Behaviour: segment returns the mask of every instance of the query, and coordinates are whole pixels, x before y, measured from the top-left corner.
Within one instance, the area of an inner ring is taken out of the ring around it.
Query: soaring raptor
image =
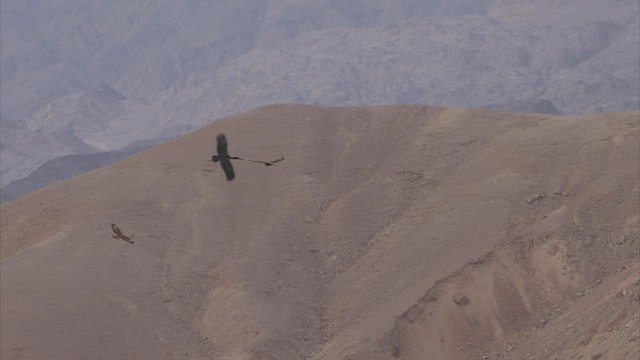
[[[124,235],[116,224],[111,224],[112,232],[113,230],[114,234],[112,237],[115,239],[120,239],[129,243],[134,244],[134,241],[129,237]]]

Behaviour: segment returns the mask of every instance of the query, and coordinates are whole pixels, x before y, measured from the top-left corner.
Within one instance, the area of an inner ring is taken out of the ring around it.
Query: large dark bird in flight
[[[230,160],[235,159],[242,160],[237,157],[232,157],[228,154],[226,136],[223,134],[219,134],[217,137],[217,151],[218,155],[212,155],[212,161],[215,162],[221,161],[220,162],[225,173],[227,181],[232,181],[235,177],[234,170]]]
[[[217,137],[217,155],[213,155],[211,161],[215,162],[219,161],[225,173],[227,181],[232,181],[235,177],[234,170],[230,160],[232,159],[237,160],[245,160],[258,163],[262,163],[266,166],[270,166],[285,159],[283,157],[269,162],[249,159],[243,159],[239,157],[233,157],[229,155],[227,148],[228,144],[227,143],[226,136],[223,134],[219,134]]]

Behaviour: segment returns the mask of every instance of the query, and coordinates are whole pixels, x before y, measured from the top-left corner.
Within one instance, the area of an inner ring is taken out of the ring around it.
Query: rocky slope
[[[634,358],[638,339],[639,164],[638,111],[587,116],[551,116],[428,106],[399,106],[328,108],[297,105],[279,105],[261,108],[218,121],[199,130],[106,167],[55,184],[0,205],[1,358],[188,359],[403,359],[544,358],[577,354],[608,359]],[[227,133],[232,155],[262,159],[286,158],[275,166],[235,161],[236,178],[232,183],[208,160],[219,132]],[[112,237],[112,222],[135,241],[134,245]]]
[[[2,49],[1,70],[2,122],[11,122],[17,128],[0,134],[3,145],[1,186],[25,176],[49,159],[62,156],[115,150],[139,140],[164,138],[182,134],[229,114],[266,104],[285,102],[336,105],[416,103],[488,107],[516,111],[579,114],[638,109],[640,99],[638,2],[629,0],[594,1],[540,1],[533,7],[520,0],[357,1],[349,3],[303,0],[287,3],[259,0],[202,5],[161,1],[124,2],[63,0],[35,3],[7,0],[2,3]]]

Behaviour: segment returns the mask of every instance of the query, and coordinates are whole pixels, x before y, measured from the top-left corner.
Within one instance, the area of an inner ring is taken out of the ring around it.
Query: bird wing
[[[113,224],[111,224],[112,230],[119,238],[122,234],[121,231],[118,227],[117,225]]]
[[[231,162],[228,157],[224,157],[220,159],[220,161],[221,165],[225,173],[227,181],[232,181],[235,177],[234,169],[233,168]]]
[[[130,237],[123,235],[119,238],[121,239],[132,244],[134,244],[134,242]]]
[[[217,150],[218,154],[220,157],[224,157],[228,156],[227,147],[227,143],[226,136],[222,133],[217,136]]]
[[[251,162],[257,163],[261,163],[265,165],[265,166],[269,166],[274,165],[274,164],[283,160],[284,160],[284,156],[280,158],[272,161],[264,161],[249,159],[245,159]],[[246,160],[244,159],[239,159],[242,160]]]

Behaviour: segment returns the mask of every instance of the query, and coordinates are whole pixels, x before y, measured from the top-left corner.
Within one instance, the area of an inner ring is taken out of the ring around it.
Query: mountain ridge
[[[0,205],[2,288],[2,357],[74,356],[155,358],[414,359],[421,353],[419,343],[432,340],[423,320],[406,323],[405,318],[420,319],[430,312],[410,310],[436,282],[470,263],[478,265],[479,283],[495,284],[464,293],[470,304],[459,308],[446,296],[435,299],[440,319],[432,324],[446,327],[448,336],[432,350],[434,359],[464,359],[480,351],[495,351],[508,341],[521,348],[541,349],[527,330],[544,316],[552,330],[560,326],[545,312],[567,302],[574,293],[609,283],[622,264],[633,270],[638,243],[638,112],[626,112],[585,116],[552,116],[433,106],[320,107],[307,105],[272,105],[237,114],[103,168],[49,186]],[[207,161],[215,151],[215,135],[226,133],[230,155],[285,160],[271,167],[236,160],[236,180],[227,182],[220,168]],[[478,320],[477,334],[486,334],[486,349],[464,345],[462,323],[446,319],[466,315]],[[133,245],[111,237],[111,222],[135,241]],[[496,276],[500,268],[484,255],[493,250],[511,275]],[[477,305],[485,301],[501,303],[497,316]],[[535,304],[522,313],[514,312],[523,302]],[[493,322],[502,332],[483,331]],[[626,350],[598,345],[601,352]],[[622,297],[610,306],[630,301],[633,297]],[[464,280],[453,280],[453,288],[464,286]],[[577,345],[580,337],[569,337]]]

